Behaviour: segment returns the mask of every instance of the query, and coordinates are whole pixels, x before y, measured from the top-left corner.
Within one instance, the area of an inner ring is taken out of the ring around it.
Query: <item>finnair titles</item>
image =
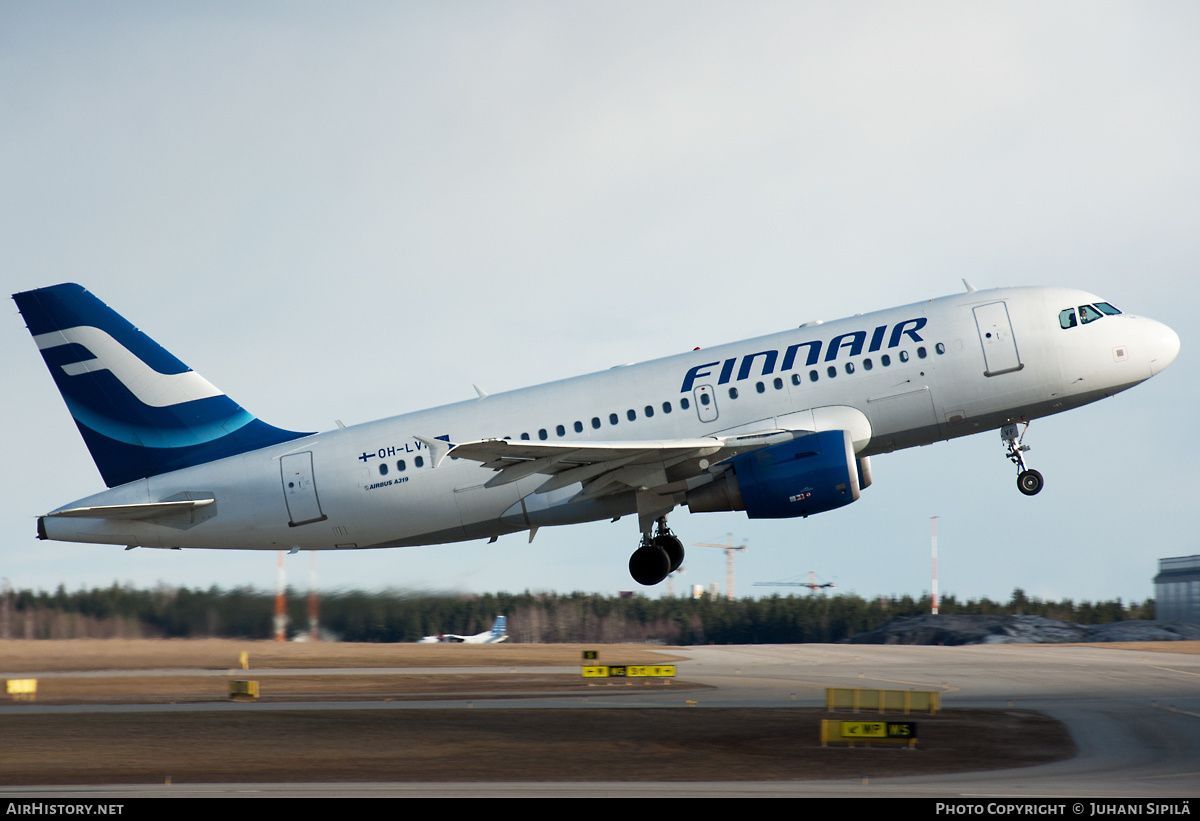
[[[1042,474],[1026,465],[1024,439],[1030,420],[1088,404],[1139,384],[1168,366],[1179,352],[1179,337],[1163,323],[1123,312],[1095,295],[1071,289],[1028,287],[979,291],[967,283],[966,292],[829,323],[810,323],[781,333],[551,383],[471,400],[324,433],[289,432],[256,418],[78,284],[65,284],[14,294],[14,299],[108,489],[38,517],[38,538],[136,547],[323,550],[429,545],[528,532],[531,541],[540,527],[636,516],[638,528],[629,571],[640,584],[655,585],[683,564],[683,544],[666,523],[671,511],[685,505],[693,512],[742,510],[751,518],[799,518],[851,504],[872,483],[871,456],[989,430],[999,430],[1022,493],[1034,496],[1043,486]]]
[[[773,373],[779,356],[779,350],[768,350],[727,359],[722,364],[716,361],[694,366],[688,370],[680,392],[687,393],[692,389],[698,379],[712,375],[708,369],[721,365],[717,385],[723,385],[731,380],[735,363],[741,363],[737,371],[737,381],[743,381],[750,377],[757,357],[762,357],[761,375],[766,376]],[[825,346],[826,351],[825,362],[836,361],[844,346],[851,357],[861,355],[866,341],[866,331],[856,330],[833,337]],[[819,362],[823,343],[818,339],[791,344],[784,350],[780,371],[791,371],[796,363],[797,354],[801,348],[807,349],[804,365],[813,366]],[[898,348],[904,335],[917,344],[924,341],[917,333],[927,322],[927,318],[919,317],[901,322],[892,328],[888,349]],[[868,352],[872,353],[881,350],[888,325],[880,325],[873,330]]]

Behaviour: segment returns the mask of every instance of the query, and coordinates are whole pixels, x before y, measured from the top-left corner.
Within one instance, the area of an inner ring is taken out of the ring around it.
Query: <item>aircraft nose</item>
[[[1157,374],[1173,362],[1180,350],[1180,339],[1174,330],[1162,323],[1152,320],[1147,320],[1145,335],[1148,351],[1150,355],[1150,365],[1152,374]]]

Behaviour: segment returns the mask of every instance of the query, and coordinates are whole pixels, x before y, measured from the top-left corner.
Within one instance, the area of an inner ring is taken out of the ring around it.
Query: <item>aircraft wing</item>
[[[571,501],[581,501],[630,490],[669,493],[683,490],[709,480],[713,474],[712,467],[740,453],[791,440],[804,432],[774,429],[734,435],[657,441],[569,442],[555,443],[491,439],[455,444],[420,438],[433,449],[435,466],[447,456],[475,461],[497,473],[485,482],[485,487],[497,487],[537,474],[547,477],[534,493],[545,493],[578,483],[584,487]]]

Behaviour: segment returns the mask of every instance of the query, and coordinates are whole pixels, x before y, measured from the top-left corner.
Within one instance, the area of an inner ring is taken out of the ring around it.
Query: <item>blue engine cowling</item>
[[[803,517],[844,506],[858,499],[862,487],[869,483],[869,465],[860,465],[854,454],[849,432],[837,430],[808,434],[791,441],[734,457],[731,461],[731,469],[713,483],[688,494],[687,502],[692,512],[744,509],[750,518],[778,518]]]

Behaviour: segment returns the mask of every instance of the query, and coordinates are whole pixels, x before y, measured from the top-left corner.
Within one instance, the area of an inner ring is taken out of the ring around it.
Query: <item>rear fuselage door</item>
[[[315,485],[311,451],[285,455],[281,459],[281,472],[282,484],[289,515],[289,526],[297,526],[323,520],[327,517],[322,513]]]
[[[1020,360],[1005,301],[1000,301],[978,306],[973,309],[985,360],[985,376],[991,376],[1020,370],[1023,366]]]

